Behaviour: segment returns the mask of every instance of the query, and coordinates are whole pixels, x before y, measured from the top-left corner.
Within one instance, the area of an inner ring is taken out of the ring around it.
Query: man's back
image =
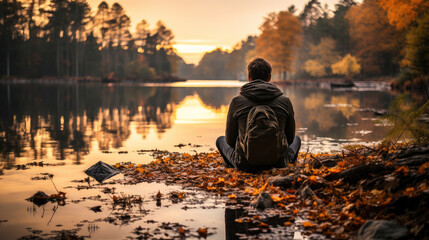
[[[244,85],[241,89],[240,94],[231,101],[227,119],[226,134],[226,141],[231,146],[235,146],[239,134],[245,135],[248,113],[254,106],[263,104],[269,106],[274,112],[276,114],[279,125],[279,130],[285,133],[285,137],[290,145],[293,140],[295,132],[295,128],[294,111],[290,99],[283,95],[283,92],[274,85],[262,80],[255,80]]]
[[[251,60],[247,66],[249,83],[245,84],[241,89],[240,94],[231,100],[227,118],[226,131],[226,136],[220,136],[216,141],[216,145],[227,166],[246,171],[257,171],[264,169],[275,167],[285,167],[287,162],[295,162],[301,143],[299,136],[295,136],[295,124],[293,107],[290,99],[284,96],[280,89],[270,83],[272,70],[270,63],[264,59],[258,57]]]

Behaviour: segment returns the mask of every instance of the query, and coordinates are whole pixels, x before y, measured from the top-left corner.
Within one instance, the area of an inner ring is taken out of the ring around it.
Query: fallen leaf
[[[156,198],[159,199],[163,196],[162,195],[160,191],[158,191],[157,195],[156,193]]]
[[[399,174],[404,174],[402,175],[407,176],[410,171],[408,167],[406,166],[401,166],[401,167],[395,170],[395,172]]]
[[[424,174],[426,173],[426,169],[428,169],[429,167],[429,162],[425,162],[427,163],[422,164],[419,168],[417,172],[419,174]]]
[[[229,197],[227,198],[231,199],[235,199],[238,197],[234,194],[231,194],[227,196]]]
[[[198,228],[197,232],[199,235],[199,237],[203,237],[206,238],[208,234],[208,229],[206,228]]]
[[[314,227],[313,223],[312,223],[308,221],[304,221],[306,222],[302,222],[302,225],[307,228],[309,228]]]
[[[309,180],[314,183],[319,183],[319,182],[316,176],[313,175],[309,177]]]
[[[260,222],[257,226],[261,228],[269,228],[269,225],[263,222]]]

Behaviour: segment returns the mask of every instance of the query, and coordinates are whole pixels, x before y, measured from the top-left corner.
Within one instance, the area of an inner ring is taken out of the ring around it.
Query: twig
[[[59,205],[55,206],[54,205],[53,212],[53,213],[50,219],[47,224],[49,227],[49,225],[53,218],[59,206]]]
[[[53,185],[57,192],[58,194],[59,192],[55,184],[52,179],[51,175],[49,175],[49,177]]]
[[[307,149],[303,162],[305,164],[306,159],[309,152],[309,147],[308,145]]]
[[[322,167],[326,167],[325,166],[320,160],[315,157],[310,153],[310,157],[313,159],[314,159],[319,162],[322,166]]]

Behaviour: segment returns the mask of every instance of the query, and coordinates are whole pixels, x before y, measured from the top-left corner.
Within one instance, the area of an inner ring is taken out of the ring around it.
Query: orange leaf
[[[274,196],[271,196],[273,201],[276,202],[281,202],[284,198],[283,197],[272,195]]]
[[[291,194],[293,194],[297,191],[294,189],[286,189],[287,192]]]
[[[207,228],[198,228],[198,229],[197,231],[200,237],[205,237],[203,238],[207,237],[208,232]]]
[[[319,182],[316,176],[313,175],[309,177],[309,180],[314,183],[319,183]]]
[[[299,211],[300,210],[296,208],[292,210],[293,214],[296,215]]]
[[[163,196],[162,195],[159,190],[157,194],[156,193],[156,198],[159,199]]]
[[[411,188],[406,188],[404,192],[405,195],[410,195],[415,192],[415,191],[414,187],[409,187]]]
[[[407,176],[410,171],[408,167],[406,166],[402,166],[394,171],[397,173],[400,174],[402,173],[404,176]]]
[[[269,225],[263,222],[260,222],[258,225],[258,227],[264,228],[268,228],[269,226]]]
[[[302,225],[307,228],[310,228],[315,226],[311,223],[312,222],[307,221],[303,222],[302,221]]]
[[[327,170],[332,173],[338,173],[342,171],[342,169],[340,168],[328,168]]]
[[[293,224],[290,222],[285,222],[284,225],[287,226],[291,226]]]
[[[290,195],[285,195],[284,198],[285,199],[289,201],[296,201],[297,197],[296,195],[288,194]]]
[[[179,228],[179,233],[181,234],[185,234],[186,230],[184,228],[180,227]]]
[[[425,162],[427,163],[422,164],[419,168],[417,172],[417,173],[421,174],[425,174],[426,173],[426,169],[429,168],[429,162]]]
[[[231,199],[235,199],[238,197],[234,194],[231,194],[227,196],[229,197],[227,198]]]

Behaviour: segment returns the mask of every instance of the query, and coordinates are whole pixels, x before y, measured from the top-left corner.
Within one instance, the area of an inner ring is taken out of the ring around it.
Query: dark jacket
[[[271,107],[275,113],[278,121],[280,130],[284,132],[289,146],[292,142],[295,135],[295,126],[294,113],[291,101],[288,97],[284,96],[282,91],[274,85],[263,80],[254,80],[242,86],[239,95],[233,98],[230,104],[227,118],[226,135],[226,141],[231,147],[235,148],[237,139],[240,131],[243,137],[246,131],[247,115],[253,106],[263,104]]]

